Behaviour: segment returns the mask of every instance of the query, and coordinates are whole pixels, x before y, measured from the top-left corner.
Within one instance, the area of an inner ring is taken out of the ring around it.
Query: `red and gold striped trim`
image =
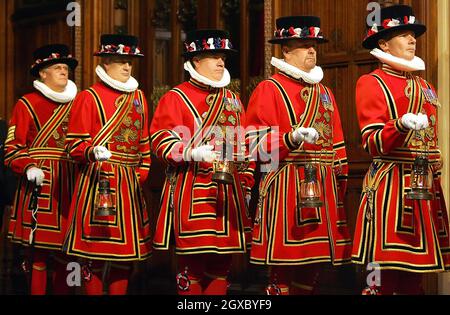
[[[71,160],[67,152],[62,148],[30,148],[28,152],[29,152],[29,156],[34,159],[41,160],[39,159],[69,161]]]

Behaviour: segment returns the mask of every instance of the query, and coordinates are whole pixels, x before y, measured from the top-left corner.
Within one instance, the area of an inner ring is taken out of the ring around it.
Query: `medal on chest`
[[[422,87],[422,90],[425,97],[426,101],[434,105],[435,106],[440,107],[440,104],[437,96],[435,92],[430,88],[426,88]]]
[[[334,110],[331,99],[327,93],[322,93],[320,94],[321,102],[324,108],[328,111],[334,111]]]
[[[134,106],[137,113],[139,114],[143,114],[143,106],[139,99],[135,99],[133,103]]]

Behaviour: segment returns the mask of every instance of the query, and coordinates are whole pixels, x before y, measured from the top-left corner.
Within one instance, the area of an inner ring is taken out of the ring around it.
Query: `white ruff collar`
[[[416,56],[413,60],[409,61],[402,58],[396,57],[377,48],[374,48],[370,53],[382,62],[387,64],[397,70],[409,72],[426,70],[425,62],[420,58]]]
[[[45,96],[51,100],[58,103],[65,104],[71,101],[76,97],[77,93],[77,87],[73,81],[69,80],[63,92],[57,92],[51,89],[47,85],[36,79],[33,83],[34,88],[41,92]]]
[[[316,84],[320,83],[323,79],[324,75],[323,71],[321,67],[317,66],[308,73],[297,68],[289,64],[283,60],[273,57],[272,56],[271,65],[290,76],[298,80],[301,79],[309,84]]]
[[[225,87],[229,85],[231,81],[231,79],[229,71],[225,68],[224,69],[224,74],[221,80],[219,81],[214,81],[209,79],[204,76],[201,75],[195,70],[190,61],[188,61],[184,63],[184,69],[189,72],[190,76],[197,81],[204,84],[212,87],[213,88],[221,88]]]
[[[130,77],[126,83],[121,82],[117,80],[112,79],[100,65],[98,65],[96,69],[96,73],[103,82],[112,88],[119,91],[127,93],[135,92],[138,88],[139,84],[136,79],[131,76]]]

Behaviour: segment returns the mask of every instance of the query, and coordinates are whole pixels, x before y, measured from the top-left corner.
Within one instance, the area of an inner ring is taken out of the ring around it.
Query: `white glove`
[[[28,181],[33,182],[38,186],[42,186],[45,176],[44,172],[40,169],[36,167],[32,167],[26,171],[26,173]]]
[[[96,146],[95,148],[94,146],[93,152],[95,156],[95,159],[100,162],[106,161],[110,159],[112,155],[110,151],[106,148],[103,146]]]
[[[427,129],[429,126],[428,116],[424,114],[420,113],[416,116],[418,116],[418,120],[417,125],[418,130],[420,130]]]
[[[421,114],[421,113],[417,115],[410,113],[406,113],[408,114],[403,115],[401,119],[402,124],[408,129],[412,130],[416,130],[416,131],[428,128],[429,124],[427,115]]]
[[[312,144],[316,143],[319,138],[319,135],[316,129],[312,128],[310,128],[298,127],[292,134],[293,139],[296,143],[305,142]]]
[[[249,207],[252,196],[251,193],[247,193],[249,194],[246,194],[245,198],[246,200],[247,208]]]
[[[200,162],[206,162],[210,163],[214,161],[217,157],[215,152],[213,151],[214,147],[215,146],[209,145],[203,145],[199,147],[191,150],[191,157],[193,161]]]

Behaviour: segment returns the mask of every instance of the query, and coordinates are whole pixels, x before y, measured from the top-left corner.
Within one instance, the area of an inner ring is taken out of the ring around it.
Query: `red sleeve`
[[[91,94],[87,91],[83,91],[75,99],[71,109],[67,135],[66,138],[66,147],[71,157],[79,163],[85,164],[91,162],[95,162],[92,152],[93,148],[92,143],[92,136],[96,134],[95,126],[99,118],[95,102]]]
[[[185,163],[183,156],[184,149],[191,136],[189,131],[186,126],[184,131],[183,129],[183,119],[180,105],[181,99],[174,92],[169,91],[161,99],[154,114],[151,125],[150,130],[152,146],[152,150],[158,158],[167,163],[175,166],[180,165]]]
[[[28,152],[29,148],[37,133],[38,128],[35,123],[29,110],[23,102],[19,100],[15,106],[9,124],[9,128],[7,138],[5,142],[5,165],[12,168],[11,169],[16,173],[21,175],[26,173],[27,169],[31,167],[37,167],[38,161],[30,157]]]
[[[388,106],[384,93],[376,79],[371,75],[364,75],[358,80],[356,90],[356,99],[357,113],[363,140],[363,145],[367,152],[373,156],[387,155],[393,150],[403,144],[409,131],[402,124],[400,119],[394,120],[389,119]]]
[[[268,163],[275,160],[279,162],[285,159],[290,152],[298,148],[290,139],[290,132],[285,133],[280,130],[280,114],[279,110],[282,106],[280,97],[275,90],[273,84],[268,81],[261,82],[253,93],[250,99],[247,111],[247,140],[249,144],[250,155],[253,160],[257,160],[264,163]]]

